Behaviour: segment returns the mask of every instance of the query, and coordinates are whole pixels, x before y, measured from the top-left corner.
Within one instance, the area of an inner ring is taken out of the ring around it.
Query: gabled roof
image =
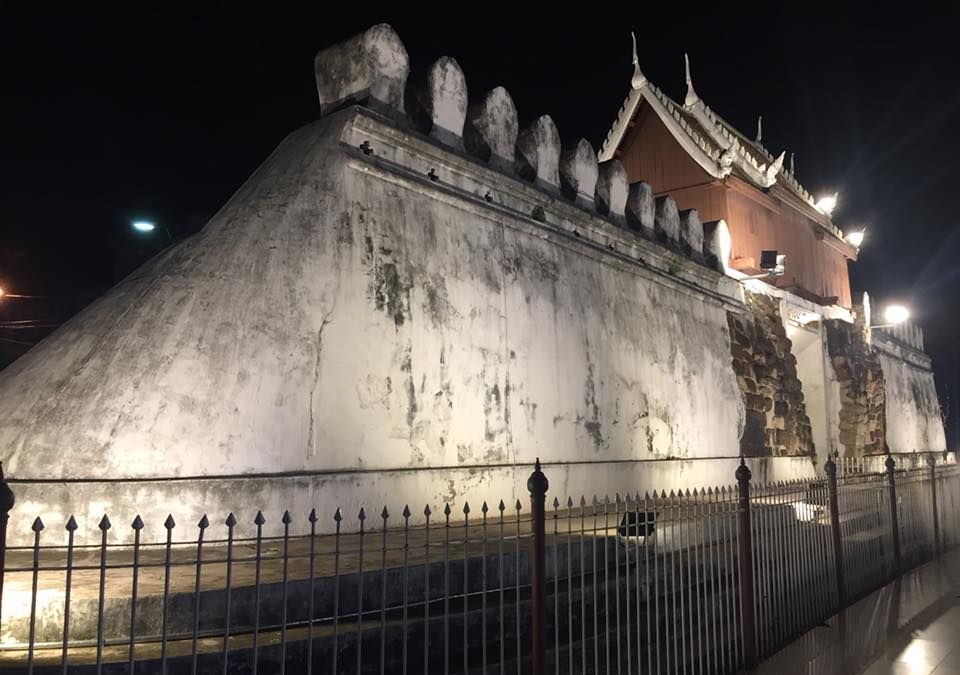
[[[613,158],[624,139],[627,131],[643,101],[655,112],[684,150],[711,176],[721,179],[733,174],[764,191],[778,183],[822,215],[821,224],[834,235],[842,239],[842,234],[826,214],[816,208],[814,198],[799,182],[791,170],[783,166],[785,153],[775,157],[762,145],[759,137],[752,141],[708,107],[694,91],[688,60],[686,64],[687,91],[684,103],[680,104],[664,93],[644,76],[639,67],[634,36],[633,63],[634,71],[631,81],[631,89],[602,145],[599,155],[601,162]]]

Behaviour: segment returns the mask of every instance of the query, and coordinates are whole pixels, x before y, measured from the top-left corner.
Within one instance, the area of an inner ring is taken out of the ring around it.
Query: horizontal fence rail
[[[960,537],[960,469],[953,463],[838,460],[829,459],[822,478],[755,485],[744,462],[728,486],[612,495],[554,494],[538,462],[529,482],[530,501],[496,501],[356,512],[256,514],[251,523],[240,523],[233,515],[181,524],[168,516],[161,541],[142,541],[143,520],[119,523],[104,515],[97,528],[99,544],[77,544],[78,524],[72,516],[55,532],[35,517],[32,546],[6,547],[4,535],[15,497],[4,480],[0,490],[0,667],[27,673],[66,673],[82,667],[97,673],[429,673],[510,674],[639,673],[727,674],[747,668],[897,575],[956,546]]]

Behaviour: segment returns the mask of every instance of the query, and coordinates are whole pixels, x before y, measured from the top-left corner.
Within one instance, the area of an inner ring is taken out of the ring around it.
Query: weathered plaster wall
[[[836,400],[836,438],[838,451],[845,457],[853,457],[886,452],[885,434],[886,426],[884,373],[877,352],[871,349],[866,339],[865,330],[861,323],[850,323],[840,320],[825,320],[824,325],[827,337],[827,346],[833,371],[832,398]]]
[[[733,281],[568,203],[352,108],[293,133],[199,234],[158,256],[0,375],[0,436],[9,475],[22,479],[84,479],[59,489],[61,508],[129,515],[136,508],[155,527],[170,509],[181,523],[195,523],[200,513],[252,508],[251,498],[276,509],[354,501],[390,493],[392,504],[510,498],[529,472],[512,466],[540,455],[546,462],[737,456],[743,409],[730,359],[727,313],[741,308]],[[231,480],[182,482],[173,500],[170,485],[148,479],[272,475],[288,472],[342,472],[342,477],[309,479],[310,490],[293,493],[267,476],[251,494],[226,488]],[[16,536],[28,537],[29,511],[50,516],[50,483],[20,484]],[[639,484],[580,463],[568,479],[601,492],[636,490]],[[393,470],[429,467],[438,471],[386,483]],[[147,479],[123,490],[96,481],[120,478]],[[365,140],[375,149],[370,156],[357,150]]]
[[[871,342],[878,356],[885,383],[886,442],[892,452],[940,452],[946,449],[945,434],[929,356],[874,330]]]
[[[786,333],[777,297],[746,291],[746,298],[751,311],[748,315],[731,314],[729,318],[733,364],[746,407],[745,429],[740,441],[740,449],[746,456],[787,455],[812,455],[814,451],[810,422],[807,416],[803,390],[797,372],[797,360],[792,351],[792,344]]]
[[[792,343],[792,350],[797,360],[797,375],[802,385],[805,409],[809,419],[813,444],[816,454],[818,466],[823,466],[830,451],[828,412],[829,404],[827,398],[825,370],[824,347],[818,322],[811,327],[786,326],[786,332]]]

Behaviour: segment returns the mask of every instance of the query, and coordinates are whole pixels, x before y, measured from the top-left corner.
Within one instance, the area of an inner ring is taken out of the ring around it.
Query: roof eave
[[[635,118],[641,102],[645,101],[657,115],[684,150],[713,178],[723,178],[730,174],[731,167],[722,165],[718,160],[719,153],[711,153],[706,145],[706,141],[685,125],[676,105],[649,82],[640,88],[631,90],[616,121],[604,141],[599,157],[602,162],[613,158],[625,137],[631,121]]]

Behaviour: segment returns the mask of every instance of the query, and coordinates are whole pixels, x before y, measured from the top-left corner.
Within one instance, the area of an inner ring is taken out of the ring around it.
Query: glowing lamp
[[[860,248],[866,233],[862,230],[858,231],[854,231],[846,234],[846,241],[856,248]]]
[[[828,216],[831,215],[837,204],[838,193],[833,193],[835,194],[822,197],[815,204],[816,208]]]
[[[5,292],[3,288],[0,288],[0,297],[3,297],[5,294]]]
[[[893,304],[886,307],[884,311],[884,319],[888,325],[894,325],[902,323],[908,319],[909,319],[910,313],[908,308],[902,305]]]
[[[132,224],[132,228],[140,232],[151,232],[156,228],[155,224],[149,221],[134,221]]]

